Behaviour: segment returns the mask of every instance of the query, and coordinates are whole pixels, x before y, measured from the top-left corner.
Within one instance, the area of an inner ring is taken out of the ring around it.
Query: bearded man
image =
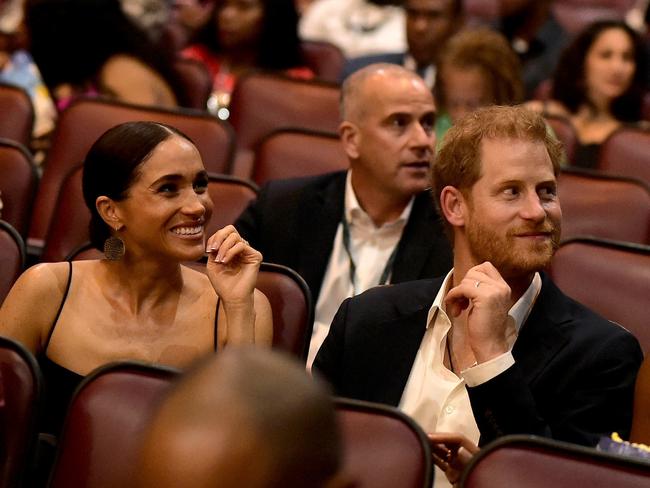
[[[617,431],[625,437],[630,430],[634,382],[643,356],[637,340],[627,331],[564,295],[542,271],[550,262],[560,240],[561,211],[557,185],[561,147],[547,131],[542,118],[521,107],[487,107],[467,116],[448,132],[433,165],[432,187],[454,249],[454,267],[445,277],[375,288],[342,303],[313,367],[330,381],[338,395],[395,405],[413,417],[428,432],[456,432],[481,445],[503,435],[520,433],[535,434],[593,447],[601,436]],[[436,487],[449,486],[440,471],[436,473]]]

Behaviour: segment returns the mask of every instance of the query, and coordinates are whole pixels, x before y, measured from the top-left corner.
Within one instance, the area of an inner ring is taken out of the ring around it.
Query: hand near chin
[[[215,233],[207,241],[206,250],[208,254],[207,273],[213,287],[225,304],[244,304],[253,298],[253,294],[262,257],[261,253],[251,247],[238,233],[234,226],[228,225]]]
[[[485,262],[470,269],[462,280],[448,292],[445,298],[445,302],[448,313],[453,317],[458,317],[463,311],[467,309],[467,332],[470,346],[478,363],[484,362],[508,351],[506,337],[508,318],[508,312],[511,306],[511,292],[510,288],[493,265],[489,262]]]

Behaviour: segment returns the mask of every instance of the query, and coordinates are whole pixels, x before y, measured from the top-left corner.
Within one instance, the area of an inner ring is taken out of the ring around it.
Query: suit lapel
[[[448,248],[441,226],[437,225],[437,216],[435,212],[428,192],[423,192],[416,196],[409,219],[399,243],[391,280],[393,284],[423,278],[431,278],[431,276],[423,276],[423,269],[437,244],[438,239],[445,239],[443,247]]]
[[[345,181],[347,172],[339,172],[322,187],[312,192],[308,189],[301,202],[300,223],[301,235],[299,239],[299,272],[303,277],[312,291],[314,304],[316,303],[324,275],[332,249],[336,231],[342,215],[344,206]]]
[[[376,333],[368,339],[369,351],[376,351],[377,355],[374,361],[374,372],[368,376],[367,390],[378,396],[370,400],[395,406],[399,404],[404,389],[408,380],[412,366],[426,328],[426,320],[431,303],[417,311],[394,320],[379,325]]]
[[[533,383],[546,366],[553,359],[569,340],[560,325],[572,319],[566,305],[566,300],[559,290],[546,275],[542,272],[542,288],[539,296],[527,320],[523,325],[513,348],[513,356],[520,365],[524,375],[529,385]]]
[[[382,322],[373,323],[371,327],[364,328],[364,332],[360,340],[363,347],[355,348],[354,357],[350,358],[350,363],[348,383],[353,390],[356,398],[397,406],[400,401],[416,356],[426,329],[426,323],[430,307],[443,281],[443,277],[435,280],[421,280],[417,289],[410,289],[409,294],[398,301],[391,300],[395,307],[394,312],[388,314],[388,318]]]

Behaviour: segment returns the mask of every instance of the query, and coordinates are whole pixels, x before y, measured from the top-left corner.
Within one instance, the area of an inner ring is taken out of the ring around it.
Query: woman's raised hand
[[[252,298],[260,265],[262,261],[262,254],[250,246],[239,234],[233,225],[228,225],[215,233],[207,240],[206,252],[208,253],[207,274],[216,292],[226,304],[244,303]]]

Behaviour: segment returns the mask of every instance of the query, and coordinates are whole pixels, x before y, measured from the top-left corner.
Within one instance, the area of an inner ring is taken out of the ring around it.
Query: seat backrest
[[[182,85],[184,92],[186,106],[194,109],[205,110],[207,106],[207,102],[212,90],[212,78],[204,64],[196,60],[185,58],[178,58],[173,65],[173,69]]]
[[[10,488],[22,486],[25,471],[30,462],[37,435],[37,423],[40,404],[42,381],[40,370],[34,357],[22,346],[13,340],[0,336],[0,447],[0,488]]]
[[[2,212],[2,218],[11,224],[24,237],[27,233],[34,198],[38,182],[36,167],[30,154],[24,146],[8,139],[0,138],[0,197],[4,205]]]
[[[206,113],[187,109],[168,110],[150,107],[138,106],[95,98],[87,98],[74,101],[60,116],[44,166],[44,171],[36,198],[29,234],[29,244],[38,247],[42,246],[51,221],[53,209],[63,181],[68,172],[83,161],[91,145],[108,129],[123,122],[142,120],[155,121],[168,124],[187,134],[196,144],[207,170],[220,173],[228,172],[234,146],[234,134],[228,124]]]
[[[285,266],[269,263],[262,263],[258,276],[256,287],[266,295],[272,307],[273,325],[273,347],[292,354],[300,359],[306,359],[313,326],[314,314],[314,307],[310,291],[304,279],[295,271]]]
[[[231,113],[230,120],[237,137],[237,152],[232,174],[243,177],[250,177],[255,146],[267,135],[276,129],[287,128],[304,128],[329,132],[336,132],[339,124],[339,114],[338,105],[340,88],[336,85],[323,82],[298,80],[276,74],[262,73],[252,73],[239,79],[233,92],[230,107]]]
[[[640,443],[650,445],[650,356],[646,354],[645,358],[641,366],[636,380],[634,402],[632,426],[630,437],[630,442]]]
[[[558,190],[563,214],[562,237],[566,239],[579,236],[590,236],[645,244],[650,242],[650,191],[648,186],[639,181],[625,178],[599,174],[597,172],[573,169],[564,169],[558,180]]]
[[[648,486],[650,482],[650,464],[634,459],[602,452],[592,448],[588,448],[549,439],[537,438],[533,436],[507,436],[499,439],[485,447],[474,457],[461,477],[461,488],[515,487],[520,488],[574,488],[580,486],[595,488],[639,488]]]
[[[318,79],[325,81],[337,83],[339,82],[346,60],[345,56],[339,47],[331,43],[322,41],[302,41],[301,45],[302,57],[305,63],[316,75]]]
[[[25,247],[24,242],[19,234],[11,225],[0,219],[0,306],[16,280],[20,275],[24,268],[26,260]]]
[[[639,179],[650,185],[650,130],[626,127],[618,129],[604,141],[600,149],[597,169],[613,174]]]
[[[623,20],[627,12],[633,7],[636,0],[564,0],[561,2],[552,2],[552,12],[557,20],[565,30],[571,34],[575,34],[581,31],[590,24],[598,20],[609,20],[616,19]]]
[[[347,156],[337,135],[333,133],[327,133],[302,129],[282,129],[271,133],[262,140],[255,150],[255,157],[253,173],[253,180],[260,186],[270,180],[295,177],[316,175],[349,168]]]
[[[209,174],[209,179],[208,190],[214,206],[212,217],[207,225],[208,237],[219,229],[229,224],[233,224],[249,203],[257,197],[258,187],[250,181],[231,176],[223,175]]]
[[[575,155],[576,146],[578,141],[577,134],[571,122],[566,118],[554,115],[546,114],[543,118],[553,130],[557,138],[563,144],[568,162],[572,162]]]
[[[101,367],[86,377],[77,390],[71,401],[57,449],[57,456],[50,479],[50,488],[74,487],[79,488],[105,488],[123,486],[133,486],[137,454],[144,430],[154,411],[158,402],[169,386],[177,370],[131,362],[124,362]]]
[[[339,398],[335,402],[338,423],[342,433],[344,453],[344,468],[358,484],[358,488],[431,488],[433,471],[431,450],[425,434],[415,422],[399,410],[384,405]]]
[[[86,206],[83,198],[82,187],[83,166],[79,165],[71,170],[64,180],[54,208],[52,220],[45,242],[40,260],[44,262],[55,262],[63,260],[66,256],[76,248],[89,240],[89,224],[91,216],[90,212]]]
[[[563,242],[553,258],[550,269],[550,274],[556,284],[568,295],[609,319],[622,325],[636,336],[647,355],[650,351],[650,327],[647,311],[650,294],[650,246],[645,246],[592,239],[577,239]]]
[[[11,85],[0,83],[0,137],[6,138],[18,142],[26,147],[30,146],[31,138],[34,122],[34,109],[30,98],[27,92],[21,88]]]

